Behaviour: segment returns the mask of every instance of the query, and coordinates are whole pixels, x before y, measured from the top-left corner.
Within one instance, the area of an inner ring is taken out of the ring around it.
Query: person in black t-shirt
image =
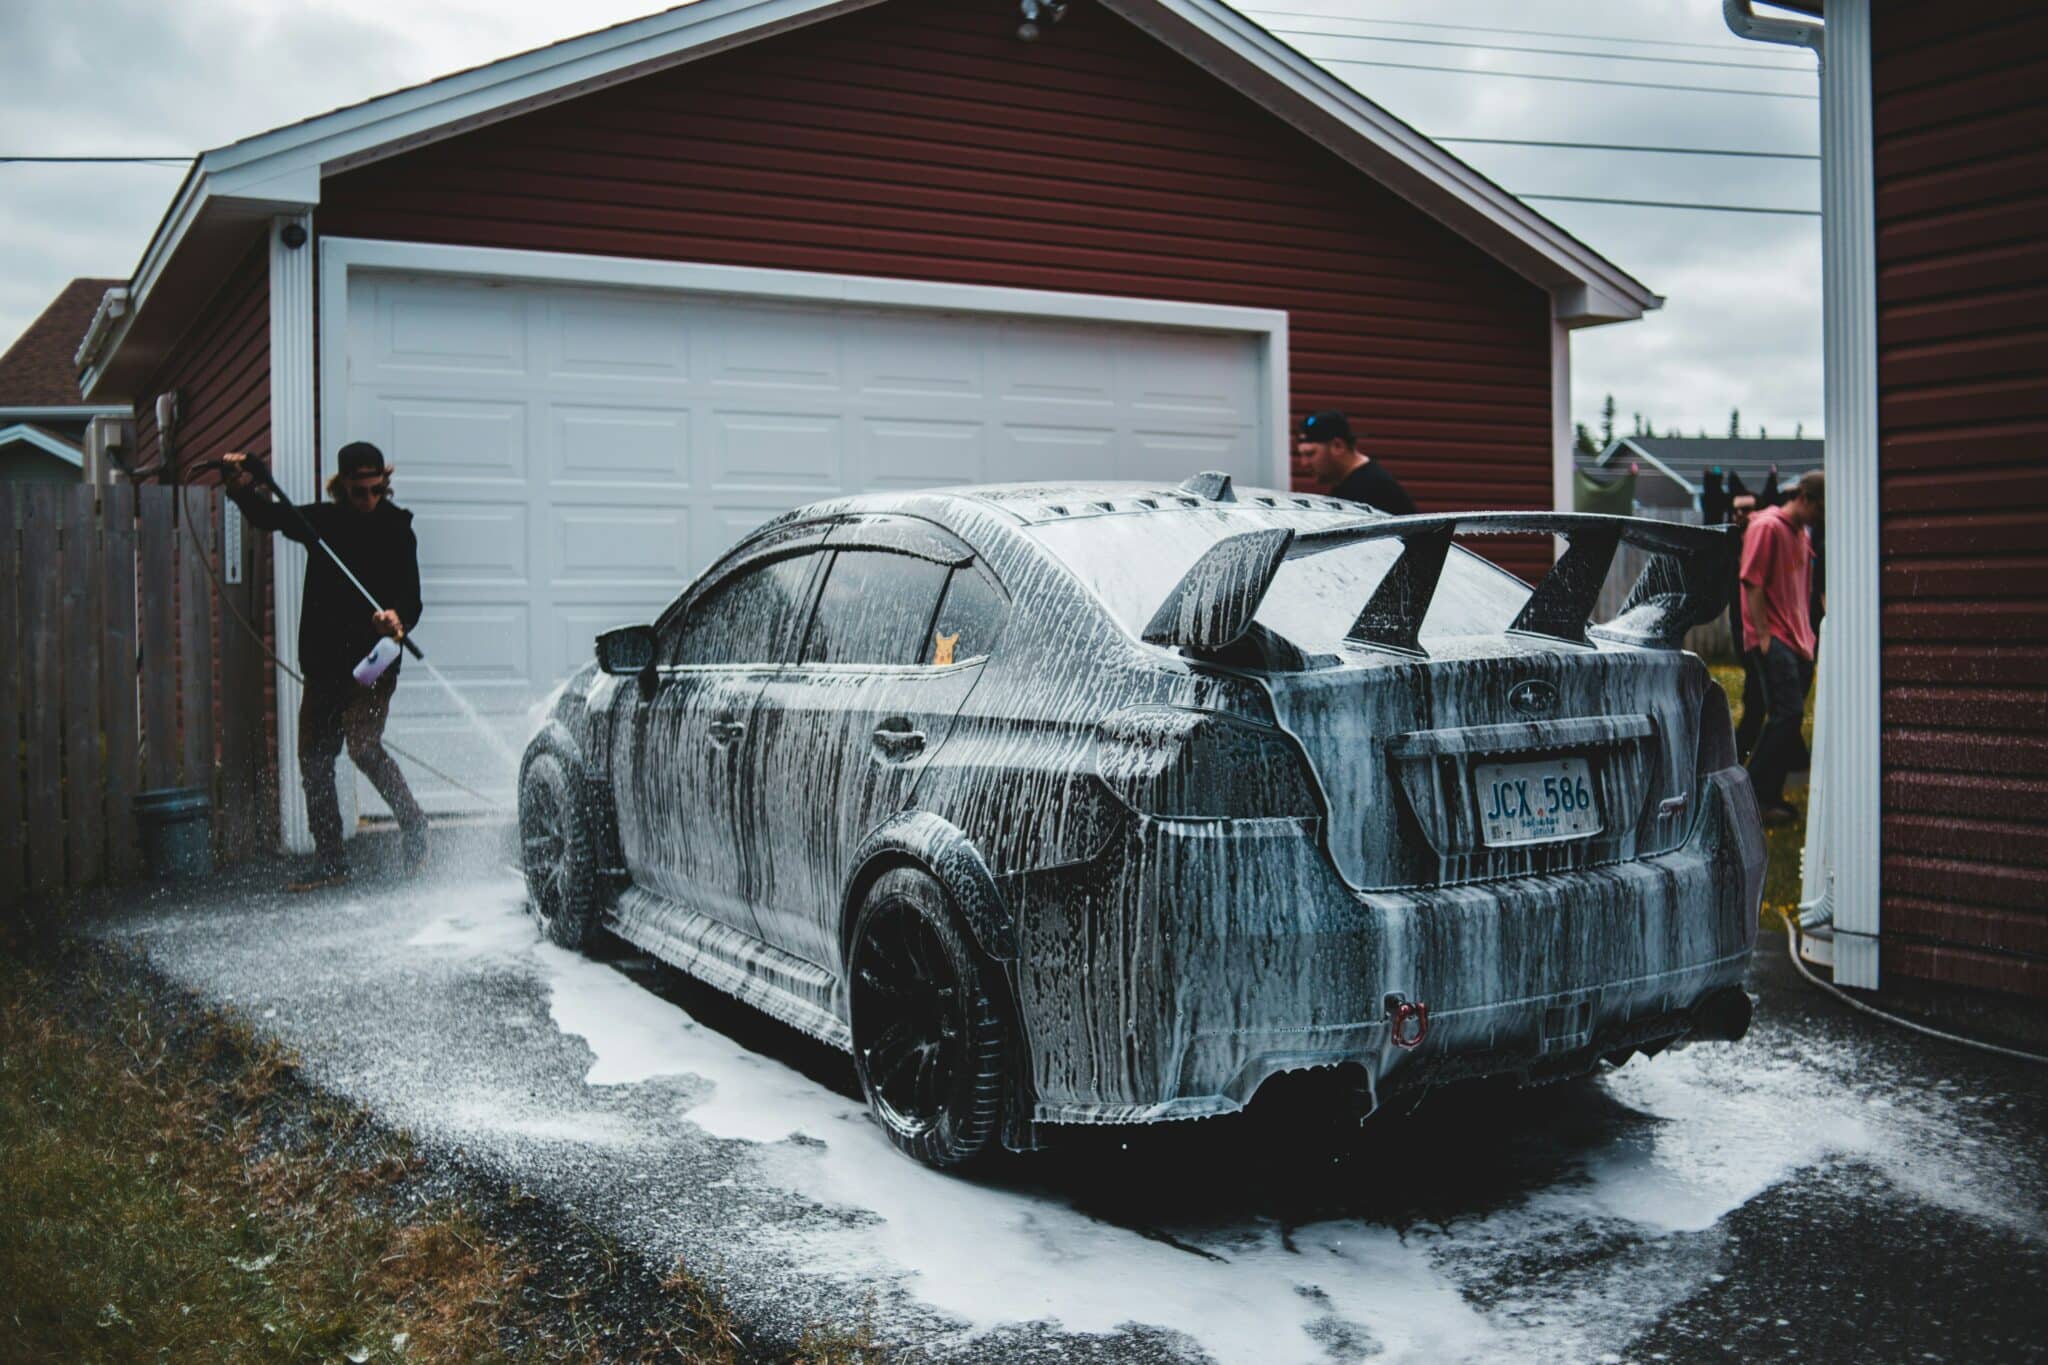
[[[1397,480],[1383,466],[1360,451],[1345,413],[1334,411],[1320,411],[1303,418],[1297,440],[1297,453],[1307,464],[1312,476],[1324,485],[1330,496],[1366,504],[1377,510],[1397,515],[1414,515],[1416,506]]]

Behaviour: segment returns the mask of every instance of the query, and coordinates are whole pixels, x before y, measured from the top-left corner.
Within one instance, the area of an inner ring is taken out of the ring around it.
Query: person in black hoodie
[[[304,685],[298,720],[298,761],[316,853],[310,872],[290,883],[294,890],[341,883],[349,877],[333,769],[344,744],[357,767],[367,776],[400,822],[407,871],[417,874],[428,858],[427,821],[397,765],[380,742],[400,669],[395,661],[367,688],[356,681],[352,671],[384,636],[399,640],[416,625],[423,611],[413,515],[390,501],[391,468],[375,445],[360,441],[342,447],[327,489],[330,501],[299,506],[298,515],[257,488],[242,452],[223,456],[224,486],[254,528],[281,533],[309,548],[296,647]],[[315,551],[308,524],[386,609],[375,612],[326,554]]]

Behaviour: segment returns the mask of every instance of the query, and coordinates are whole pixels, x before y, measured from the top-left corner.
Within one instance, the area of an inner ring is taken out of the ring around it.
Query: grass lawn
[[[863,1362],[880,1358],[865,1332],[813,1331],[794,1351],[753,1349],[716,1291],[682,1270],[630,1272],[614,1246],[588,1228],[565,1236],[523,1193],[450,1195],[448,1183],[421,1179],[424,1165],[407,1140],[301,1082],[293,1056],[233,1019],[138,985],[121,968],[81,950],[16,954],[0,941],[0,1328],[6,1361],[560,1361],[631,1360]]]
[[[1765,929],[1784,930],[1787,917],[1795,912],[1801,895],[1802,856],[1806,832],[1807,785],[1799,780],[1787,783],[1785,798],[1802,813],[1793,824],[1764,830],[1770,854],[1761,905],[1760,922]],[[1739,726],[1742,718],[1743,669],[1737,664],[1710,664],[1710,672],[1727,694],[1734,723]],[[1815,688],[1808,693],[1804,723],[1805,740],[1811,745]]]

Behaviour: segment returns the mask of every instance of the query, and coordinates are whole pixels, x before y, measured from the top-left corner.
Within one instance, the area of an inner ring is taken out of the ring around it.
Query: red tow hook
[[[1429,1005],[1424,1002],[1410,1002],[1398,994],[1389,994],[1386,1004],[1391,1025],[1391,1040],[1394,1045],[1405,1050],[1411,1050],[1420,1046],[1429,1034]]]

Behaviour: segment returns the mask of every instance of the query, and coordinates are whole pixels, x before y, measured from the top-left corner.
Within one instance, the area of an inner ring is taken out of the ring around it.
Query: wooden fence
[[[1608,621],[1618,612],[1649,558],[1645,552],[1624,544],[1618,548],[1612,567],[1596,602],[1593,620]],[[1737,658],[1728,615],[1724,612],[1713,620],[1687,632],[1684,646],[1710,662],[1732,661]],[[1637,505],[1634,516],[1690,524],[1701,524],[1698,510]]]
[[[0,483],[0,904],[72,888],[131,879],[143,870],[132,803],[138,791],[197,786],[212,796],[216,857],[226,862],[275,844],[275,805],[265,691],[269,675],[259,644],[223,612],[224,599],[260,626],[267,537],[243,536],[233,567],[222,565],[223,502],[217,489]]]

